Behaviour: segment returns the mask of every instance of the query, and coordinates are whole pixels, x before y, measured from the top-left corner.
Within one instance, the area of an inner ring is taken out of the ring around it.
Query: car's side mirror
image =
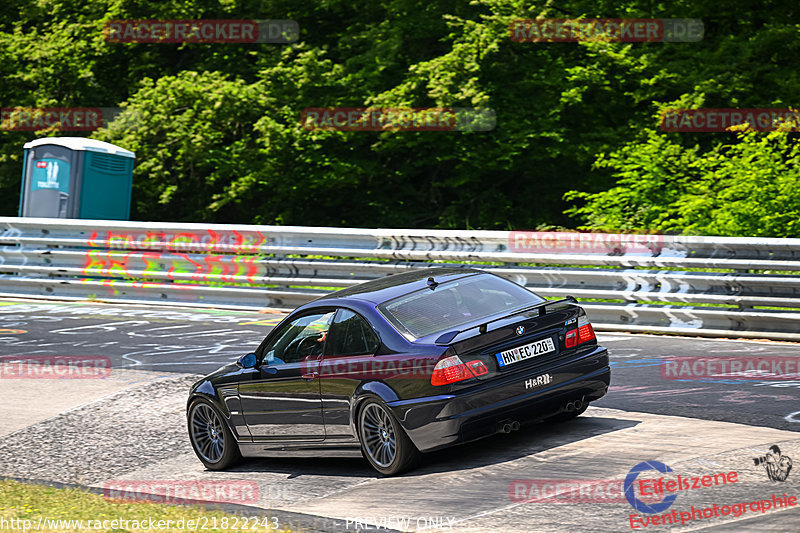
[[[238,359],[237,364],[241,367],[246,369],[255,368],[257,364],[257,356],[253,353],[248,353]]]

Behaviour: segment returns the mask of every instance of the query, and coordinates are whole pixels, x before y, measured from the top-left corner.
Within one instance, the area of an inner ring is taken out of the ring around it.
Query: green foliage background
[[[305,225],[505,229],[556,227],[724,235],[800,236],[796,134],[664,133],[658,128],[658,112],[666,107],[796,107],[800,93],[800,4],[786,0],[654,1],[388,0],[178,0],[6,0],[0,7],[0,91],[3,107],[125,107],[124,113],[108,128],[92,135],[136,152],[133,218],[137,220],[232,222]],[[364,105],[490,107],[497,112],[497,126],[492,132],[309,132],[300,128],[300,111],[307,107]],[[508,23],[518,18],[575,17],[700,18],[705,22],[705,38],[699,43],[520,43],[509,40]],[[295,19],[302,31],[297,44],[119,44],[106,42],[102,30],[108,19]],[[56,132],[4,132],[0,132],[0,215],[16,215],[23,142]]]

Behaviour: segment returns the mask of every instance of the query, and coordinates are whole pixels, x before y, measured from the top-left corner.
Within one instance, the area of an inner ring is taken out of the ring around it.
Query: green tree
[[[166,3],[153,0],[42,0],[32,3],[13,0],[0,7],[0,86],[4,106],[126,107],[117,124],[94,135],[137,152],[133,215],[134,219],[329,225],[496,228],[523,228],[544,225],[574,226],[581,220],[593,227],[700,232],[692,221],[670,226],[682,216],[673,205],[692,193],[711,153],[734,160],[738,141],[730,134],[658,134],[654,117],[665,107],[787,107],[799,91],[797,3],[782,0],[717,2],[681,0],[668,4],[637,0],[623,2],[488,0],[427,2],[420,0],[184,0]],[[300,43],[288,46],[265,44],[122,44],[106,42],[102,29],[110,19],[201,18],[295,19],[301,27]],[[582,17],[650,18],[695,17],[704,20],[707,35],[698,43],[518,43],[509,38],[509,22],[525,17]],[[492,132],[336,132],[303,130],[299,114],[305,107],[364,106],[487,107],[496,110],[497,126]],[[51,132],[0,132],[0,214],[16,214],[23,142]],[[623,203],[589,196],[563,196],[570,189],[591,195],[613,190]],[[582,200],[596,207],[594,214],[568,207]],[[652,182],[635,180],[643,172]]]
[[[568,199],[581,199],[586,203],[570,211],[586,220],[585,229],[599,229],[605,231],[634,231],[733,236],[799,237],[800,230],[800,140],[784,132],[763,133],[745,132],[736,135],[735,143],[720,143],[706,152],[700,152],[697,146],[683,148],[666,134],[652,133],[646,142],[636,145],[628,145],[599,160],[597,164],[613,170],[618,184],[611,189],[592,194],[573,191],[567,195]]]

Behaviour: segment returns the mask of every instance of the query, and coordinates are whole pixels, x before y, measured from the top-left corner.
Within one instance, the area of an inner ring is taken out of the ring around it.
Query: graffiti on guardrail
[[[85,255],[85,262],[82,273],[87,276],[108,276],[138,278],[165,278],[171,280],[208,281],[242,283],[256,283],[258,277],[265,275],[264,269],[259,264],[259,258],[255,256],[233,256],[202,254],[193,255],[182,253],[174,253],[148,252],[136,254],[128,253],[123,254],[106,251],[87,251]],[[141,263],[138,267],[133,265],[134,260]]]
[[[117,222],[0,217],[0,277],[3,295],[12,295],[167,302],[254,307],[295,307],[332,290],[398,272],[432,266],[487,269],[550,297],[572,296],[605,300],[610,302],[587,302],[587,311],[597,324],[641,331],[668,331],[795,340],[800,339],[800,324],[795,313],[774,308],[800,309],[800,255],[800,239],[769,239],[660,235],[599,234],[572,232],[494,231],[330,228]]]
[[[443,251],[464,252],[489,251],[481,239],[474,237],[469,238],[428,235],[398,235],[389,237],[383,238],[379,246],[382,249],[400,250],[409,251]]]
[[[138,278],[164,277],[171,280],[207,281],[249,283],[254,283],[256,277],[265,274],[259,266],[259,258],[253,254],[269,240],[260,232],[245,233],[234,231],[230,234],[223,234],[208,230],[208,232],[181,232],[177,233],[149,232],[143,234],[121,233],[110,231],[103,235],[93,232],[88,242],[90,250],[85,253],[85,262],[82,273],[87,276],[108,276]],[[137,267],[131,265],[134,258],[141,264]],[[236,255],[222,255],[213,252],[224,252]],[[124,250],[128,253],[113,252],[115,249]],[[187,251],[201,252],[190,256]],[[109,286],[113,286],[113,280],[107,280]]]
[[[468,237],[457,237],[430,235],[394,235],[381,239],[377,247],[381,250],[391,250],[393,259],[402,260],[409,259],[407,254],[414,253],[431,253],[435,252],[441,254],[469,254],[479,252],[501,252],[505,250],[505,242],[496,243],[472,236]],[[427,259],[436,259],[428,255]]]

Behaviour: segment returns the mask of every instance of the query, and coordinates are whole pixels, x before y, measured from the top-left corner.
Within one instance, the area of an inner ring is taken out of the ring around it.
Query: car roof
[[[379,279],[372,280],[334,292],[314,301],[320,303],[330,299],[353,298],[367,301],[375,304],[379,304],[397,297],[428,287],[427,280],[432,276],[437,283],[441,283],[464,277],[484,273],[479,270],[468,268],[436,268],[416,269],[411,271],[387,276]]]

